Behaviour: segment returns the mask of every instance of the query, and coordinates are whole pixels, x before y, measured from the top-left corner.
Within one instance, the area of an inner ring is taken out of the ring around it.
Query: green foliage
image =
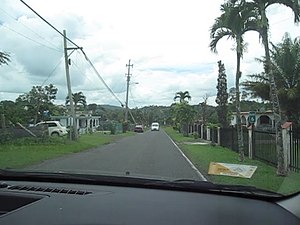
[[[299,123],[300,109],[300,42],[299,38],[292,40],[288,34],[286,34],[283,39],[282,42],[276,45],[272,45],[271,55],[272,65],[273,65],[272,69],[278,92],[279,99],[281,108],[285,113],[288,118],[296,123]],[[259,74],[249,75],[250,79],[243,83],[244,87],[249,91],[250,91],[253,97],[259,97],[264,100],[270,101],[269,87],[270,81],[264,72]],[[259,61],[264,62],[264,59]]]
[[[222,127],[227,127],[229,126],[228,115],[227,117],[228,111],[228,102],[227,83],[227,79],[225,71],[225,67],[223,63],[220,61],[218,61],[219,72],[218,76],[217,91],[217,96],[215,101],[218,105],[217,110],[218,116],[218,120]]]
[[[78,104],[80,104],[84,107],[86,107],[87,104],[86,99],[86,98],[82,92],[78,92],[76,93],[72,93],[72,98],[74,105],[75,109],[77,108]],[[67,96],[66,99],[66,106],[70,101],[69,96]]]
[[[186,100],[191,100],[191,97],[188,91],[183,91],[185,92],[179,91],[181,92],[177,92],[174,98],[174,101],[176,101],[176,99],[180,99],[179,100],[180,103],[189,102]]]
[[[29,93],[23,94],[19,96],[16,100],[15,104],[20,109],[18,110],[23,109],[23,113],[21,113],[23,118],[22,119],[28,121],[22,121],[28,123],[30,119],[32,123],[36,123],[37,121],[49,119],[49,115],[51,115],[51,111],[54,107],[53,102],[56,98],[56,95],[58,90],[54,85],[50,84],[49,86],[33,86],[33,87]]]
[[[174,118],[174,122],[179,124],[180,125],[180,129],[179,129],[186,137],[188,134],[188,125],[190,122],[194,122],[194,117],[195,119],[196,112],[193,107],[186,102],[180,102],[182,103],[178,103],[172,106],[172,109]]]
[[[0,168],[24,168],[24,167],[39,163],[46,160],[56,158],[68,154],[78,152],[97,147],[110,143],[123,136],[124,138],[125,134],[119,135],[106,135],[98,133],[95,133],[91,135],[85,135],[81,136],[77,141],[71,141],[66,138],[50,138],[46,140],[31,138],[20,139],[13,143],[5,144],[0,144]],[[131,135],[133,133],[128,133],[126,136]]]
[[[175,131],[170,128],[165,128],[165,130],[171,137],[180,147],[186,155],[206,178],[210,181],[217,183],[236,185],[238,184],[243,185],[253,186],[267,190],[273,191],[285,194],[289,194],[297,192],[299,190],[300,180],[300,173],[290,173],[289,177],[282,177],[276,175],[276,168],[272,166],[266,164],[260,161],[247,159],[242,163],[239,161],[239,157],[237,153],[229,149],[222,147],[218,146],[204,145],[191,145],[185,144],[189,142],[194,142],[194,139],[191,137],[183,137]],[[239,178],[235,177],[221,176],[208,175],[208,171],[210,162],[218,162],[240,164],[252,165],[258,167],[256,171],[251,179]]]

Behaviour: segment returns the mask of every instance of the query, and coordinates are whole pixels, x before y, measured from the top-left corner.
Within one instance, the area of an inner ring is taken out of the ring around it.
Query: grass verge
[[[289,194],[294,193],[300,191],[300,173],[290,172],[289,176],[285,177],[277,176],[276,173],[276,168],[257,160],[252,160],[247,158],[243,163],[239,162],[239,157],[237,153],[229,149],[218,146],[204,145],[191,145],[186,143],[191,142],[197,141],[192,137],[184,137],[180,134],[171,128],[166,128],[165,130],[168,134],[178,145],[184,153],[193,163],[206,178],[210,181],[217,183],[237,185],[242,185],[253,186],[264,189],[277,192],[284,194]],[[257,166],[257,169],[254,174],[250,179],[234,177],[213,175],[208,175],[209,163],[212,162],[216,162],[240,164]]]
[[[22,139],[10,144],[4,144],[0,145],[0,169],[8,168],[12,168],[16,169],[39,163],[46,160],[62,156],[63,155],[74,153],[101,146],[115,141],[120,138],[127,136],[133,135],[132,131],[123,134],[113,135],[98,133],[82,135],[77,141],[71,141],[66,138],[67,137],[51,138],[44,141],[38,141],[31,139]]]

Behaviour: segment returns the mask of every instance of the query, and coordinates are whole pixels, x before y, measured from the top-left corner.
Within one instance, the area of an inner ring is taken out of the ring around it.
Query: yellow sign
[[[257,166],[246,165],[234,164],[223,163],[211,162],[209,166],[209,169],[208,174],[213,175],[221,175],[237,177],[246,178],[251,178],[257,168]]]

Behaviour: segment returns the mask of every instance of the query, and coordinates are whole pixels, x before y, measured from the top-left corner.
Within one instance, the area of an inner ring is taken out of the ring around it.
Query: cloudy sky
[[[217,47],[218,54],[212,53],[208,47],[210,42],[209,31],[215,19],[220,13],[220,5],[225,1],[221,0],[204,1],[196,0],[83,0],[25,0],[25,2],[60,31],[66,30],[69,38],[84,50],[88,57],[107,84],[121,101],[125,103],[127,65],[130,58],[133,64],[129,97],[129,104],[131,108],[149,105],[172,105],[174,94],[179,91],[189,91],[192,98],[191,104],[203,102],[204,96],[209,96],[209,103],[214,104],[218,72],[217,61],[221,59],[225,65],[229,88],[234,86],[235,62],[234,43],[226,39],[220,41]],[[0,100],[15,100],[18,96],[31,90],[32,86],[54,84],[58,89],[56,104],[62,104],[67,94],[67,90],[63,52],[63,38],[53,29],[38,17],[19,0],[1,0],[0,11],[0,50],[11,54],[11,63],[0,67]],[[69,52],[72,61],[70,69],[72,88],[72,92],[82,91],[87,98],[88,103],[120,105],[117,99],[108,91],[92,69],[80,51]],[[289,32],[292,38],[296,38],[299,33],[299,27],[293,24],[293,16],[290,10],[278,5],[269,9],[268,14],[271,27],[270,31],[271,41],[276,44],[281,41],[285,32]],[[255,58],[263,56],[263,48],[256,33],[250,33],[245,36],[248,46],[242,62],[242,68],[243,76],[262,71],[262,66],[255,62]],[[67,47],[75,47],[69,42]]]

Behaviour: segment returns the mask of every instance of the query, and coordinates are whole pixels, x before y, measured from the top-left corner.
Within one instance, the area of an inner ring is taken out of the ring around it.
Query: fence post
[[[251,126],[248,128],[249,142],[248,140],[249,159],[253,159],[253,126]]]
[[[201,139],[204,139],[204,124],[201,124],[201,133],[200,136],[201,134]]]
[[[290,170],[289,169],[289,165],[291,164],[290,159],[290,153],[291,141],[291,137],[290,139],[291,132],[288,131],[292,128],[292,123],[290,122],[286,122],[286,123],[282,125],[282,136],[283,142],[284,160],[284,166],[286,171]]]
[[[221,128],[219,127],[217,127],[217,138],[218,136],[217,144],[220,145],[221,145],[221,136],[220,138],[221,132],[220,133]]]
[[[211,140],[211,136],[210,138],[211,135],[210,132],[210,128],[208,126],[207,128],[207,136],[206,140]]]

